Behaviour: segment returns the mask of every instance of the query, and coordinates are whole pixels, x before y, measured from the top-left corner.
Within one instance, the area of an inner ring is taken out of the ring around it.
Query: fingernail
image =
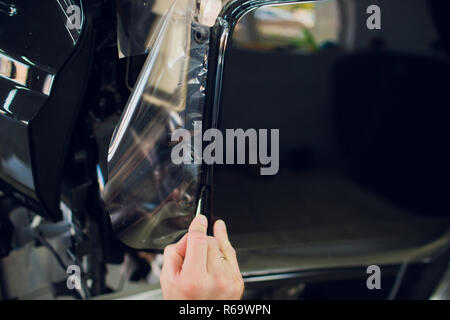
[[[199,222],[204,226],[207,226],[208,222],[207,217],[203,215],[200,214],[198,217]]]
[[[217,220],[216,225],[217,223],[217,226],[219,229],[226,230],[226,225],[224,221],[222,220]]]

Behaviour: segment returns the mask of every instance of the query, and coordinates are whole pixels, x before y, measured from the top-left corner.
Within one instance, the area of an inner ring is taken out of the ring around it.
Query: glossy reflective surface
[[[114,134],[109,150],[109,178],[103,193],[103,198],[111,215],[112,225],[118,237],[126,244],[134,248],[161,249],[184,234],[196,211],[209,215],[208,206],[210,202],[208,190],[211,184],[211,167],[205,166],[203,171],[203,164],[175,165],[170,157],[173,145],[169,139],[176,128],[193,129],[193,121],[205,119],[204,127],[216,127],[220,97],[221,74],[225,50],[229,40],[228,36],[237,19],[246,12],[262,5],[278,3],[290,3],[293,1],[220,1],[225,7],[219,16],[218,3],[206,10],[203,1],[199,8],[193,0],[177,0],[162,18],[158,27],[150,32],[150,36],[140,38],[151,39],[151,51],[135,88]],[[214,42],[211,47],[213,60],[212,68],[209,72],[207,107],[203,110],[207,51],[208,42],[197,43],[195,39],[195,23],[206,28],[214,23],[213,38],[217,37],[219,43]]]
[[[32,1],[16,0],[14,1],[0,1],[0,178],[17,189],[30,196],[36,198],[32,169],[31,150],[28,128],[33,119],[51,96],[56,76],[67,60],[75,47],[80,37],[84,21],[84,16],[81,9],[80,14],[81,29],[68,28],[67,22],[69,17],[68,8],[73,5],[82,8],[80,1],[70,0]]]
[[[184,234],[195,213],[200,183],[201,164],[174,164],[171,157],[172,147],[179,142],[171,142],[172,133],[179,128],[193,131],[194,121],[202,119],[208,46],[208,29],[197,23],[197,12],[194,1],[176,0],[162,18],[160,23],[151,37],[150,53],[113,136],[108,153],[108,179],[102,195],[111,216],[112,225],[117,237],[130,247],[142,249],[161,249]],[[201,42],[195,39],[196,31],[205,32],[206,36]]]
[[[1,53],[0,54],[0,77],[13,82],[25,88],[48,96],[49,95],[53,84],[54,74],[50,72],[36,68],[33,64],[29,65],[18,61],[13,58]]]

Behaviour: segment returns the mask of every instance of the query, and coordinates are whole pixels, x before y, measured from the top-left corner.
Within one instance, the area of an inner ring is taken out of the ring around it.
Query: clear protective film
[[[116,0],[117,14],[117,38],[119,59],[121,58],[148,53],[151,45],[152,36],[157,32],[162,20],[166,17],[171,6],[176,0]],[[213,26],[218,15],[222,7],[229,0],[196,0],[197,11],[196,16],[196,20],[200,23],[207,26]]]
[[[206,2],[220,4],[205,14],[204,7],[199,0],[172,0],[165,13],[160,17],[156,26],[152,26],[149,31],[148,42],[149,53],[146,61],[111,140],[108,156],[108,181],[102,193],[103,200],[110,214],[113,230],[120,240],[129,246],[138,249],[161,249],[182,236],[186,231],[196,212],[201,178],[201,164],[174,164],[171,157],[172,149],[177,142],[172,142],[171,137],[175,130],[181,128],[194,132],[194,122],[202,120],[204,104],[210,29],[220,11],[221,5],[221,0],[211,0]]]
[[[119,58],[148,53],[150,37],[153,34],[152,29],[158,25],[159,16],[157,12],[158,8],[154,8],[155,0],[143,0],[139,1],[133,0],[116,0],[117,14],[117,41]]]

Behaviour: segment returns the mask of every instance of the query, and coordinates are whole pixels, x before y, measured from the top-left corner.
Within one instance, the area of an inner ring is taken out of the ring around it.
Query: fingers
[[[208,244],[207,235],[207,219],[204,215],[200,215],[195,217],[191,224],[188,232],[187,239],[186,253],[182,269],[183,273],[185,271],[188,273],[197,275],[198,274],[202,274],[207,272],[206,266],[207,264]]]
[[[182,270],[181,269],[184,260],[186,249],[187,239],[187,235],[184,235],[177,243],[167,246],[164,251],[163,260],[163,267],[161,272],[166,275],[173,277]]]
[[[220,249],[223,253],[226,258],[227,262],[231,264],[235,270],[239,271],[238,262],[237,263],[236,253],[229,240],[225,223],[223,220],[217,220],[214,225],[214,237],[218,240]]]
[[[236,251],[232,246],[229,240],[227,230],[224,221],[219,220],[214,223],[214,236],[218,241],[220,250],[224,255],[227,261],[223,261],[224,272],[229,280],[227,288],[228,292],[229,292],[227,296],[230,299],[241,299],[244,289],[244,282],[241,275],[236,255]]]
[[[229,241],[224,221],[218,221],[214,226],[214,237],[207,237],[207,219],[203,216],[197,216],[191,224],[188,234],[175,244],[167,247],[164,254],[164,262],[160,280],[164,299],[241,299],[244,288],[244,283],[238,266],[235,252]]]
[[[218,240],[216,238],[212,237],[208,237],[208,247],[207,266],[207,270],[209,274],[222,274],[224,271],[223,266],[223,262],[221,258],[222,257],[222,253],[220,252]]]

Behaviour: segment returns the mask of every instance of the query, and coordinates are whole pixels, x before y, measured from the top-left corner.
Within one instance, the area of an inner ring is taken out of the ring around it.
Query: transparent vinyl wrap
[[[204,107],[210,27],[200,20],[197,0],[173,0],[167,11],[151,29],[148,43],[149,53],[146,61],[111,140],[108,156],[108,181],[102,193],[105,204],[110,214],[113,230],[120,240],[129,246],[138,249],[161,249],[182,236],[195,215],[198,200],[201,172],[201,164],[184,164],[176,165],[172,162],[171,153],[174,144],[171,140],[172,133],[178,128],[183,128],[193,132],[194,121],[201,121]]]
[[[148,53],[151,46],[152,36],[157,32],[162,20],[167,16],[169,9],[177,0],[116,0],[117,14],[117,34],[118,52],[119,58],[121,58]],[[215,24],[216,19],[224,5],[229,0],[194,0],[197,11],[194,15],[196,21],[203,25],[211,27]]]

